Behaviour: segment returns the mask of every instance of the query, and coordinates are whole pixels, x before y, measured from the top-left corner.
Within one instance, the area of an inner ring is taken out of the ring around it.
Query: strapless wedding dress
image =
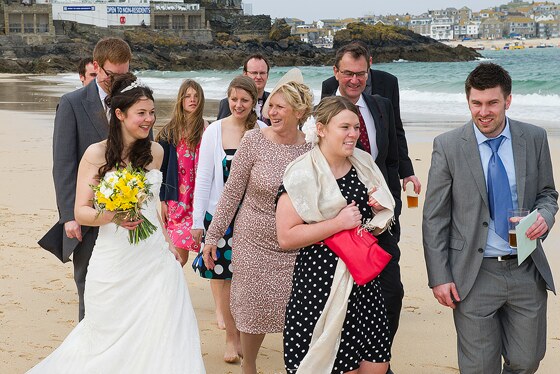
[[[128,242],[128,231],[112,223],[100,227],[98,236],[88,268],[85,290],[85,317],[66,338],[59,348],[32,369],[28,373],[112,374],[117,373],[196,374],[205,373],[196,318],[193,309],[181,266],[169,250],[158,220],[156,206],[163,175],[157,170],[150,170],[147,174],[154,197],[143,207],[143,215],[159,228],[151,236],[135,245]]]

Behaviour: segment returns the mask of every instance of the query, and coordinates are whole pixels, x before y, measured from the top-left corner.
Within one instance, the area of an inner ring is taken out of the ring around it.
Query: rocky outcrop
[[[426,62],[435,62],[470,61],[482,56],[473,49],[464,47],[460,45],[454,48],[450,47],[431,38],[423,36],[405,28],[393,26],[388,26],[380,24],[376,25],[367,25],[363,23],[352,23],[347,25],[347,28],[336,33],[334,40],[334,48],[338,48],[354,40],[360,40],[367,44],[371,51],[376,62],[388,62],[400,60],[404,60]]]
[[[44,39],[42,43],[28,44],[19,36],[0,36],[0,73],[32,73],[51,74],[60,72],[75,71],[78,61],[85,56],[91,56],[95,43],[101,38],[110,34],[124,38],[131,46],[134,56],[131,66],[134,69],[170,70],[174,71],[208,69],[235,69],[240,67],[247,56],[253,53],[261,53],[266,56],[274,66],[307,66],[332,65],[335,51],[330,49],[319,49],[290,37],[275,40],[258,38],[249,38],[243,41],[237,36],[224,33],[218,34],[212,43],[197,44],[175,35],[153,31],[147,28],[136,28],[128,31],[79,26],[70,22],[65,22],[63,35]],[[432,40],[410,32],[402,33],[407,39],[400,36],[393,38],[389,35],[375,36],[363,33],[351,34],[340,31],[337,35],[337,46],[353,38],[360,38],[373,48],[376,62],[388,62],[400,59],[415,61],[459,61],[475,59],[478,54],[474,50],[463,47],[451,48]],[[354,28],[350,32],[360,31]]]

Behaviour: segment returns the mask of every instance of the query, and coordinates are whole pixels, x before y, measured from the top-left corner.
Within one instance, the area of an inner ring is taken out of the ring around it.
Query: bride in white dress
[[[198,374],[205,372],[201,354],[198,327],[183,273],[174,248],[169,244],[156,208],[162,179],[160,168],[164,152],[159,144],[149,140],[149,133],[155,121],[153,97],[150,89],[137,84],[132,73],[116,78],[110,97],[111,118],[108,140],[90,146],[79,164],[75,211],[76,220],[82,225],[100,226],[99,235],[89,264],[85,289],[86,316],[54,352],[32,369],[28,373],[93,373],[97,374],[116,373]],[[92,207],[93,192],[90,185],[98,183],[99,177],[112,170],[116,164],[145,168],[153,196],[142,209],[143,216],[158,227],[157,231],[137,244],[128,244],[128,231],[135,228],[141,221],[123,222],[118,226],[112,222],[115,213],[107,212],[100,214]]]

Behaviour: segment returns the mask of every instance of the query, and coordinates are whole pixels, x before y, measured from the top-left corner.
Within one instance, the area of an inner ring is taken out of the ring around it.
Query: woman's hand
[[[339,212],[335,219],[339,222],[341,228],[340,231],[347,230],[357,227],[362,224],[361,223],[362,216],[354,200],[352,203],[348,205]]]
[[[203,233],[203,229],[191,229],[190,232],[194,241],[197,245],[200,245],[201,243]]]
[[[181,262],[181,258],[178,252],[174,246],[175,245],[169,244],[169,248],[170,252],[174,254],[175,259],[181,263],[182,266],[183,264]]]
[[[168,223],[168,210],[167,203],[164,201],[162,201],[161,204],[161,216],[164,226],[167,227]]]
[[[133,221],[128,220],[126,216],[125,219],[121,219],[122,215],[119,217],[120,216],[114,213],[116,212],[106,212],[112,214],[112,217],[110,221],[128,230],[134,230],[142,221],[143,223],[143,218]],[[105,211],[104,214],[106,214]]]
[[[373,209],[374,213],[376,213],[386,208],[382,205],[373,197],[373,193],[377,191],[377,187],[374,186],[368,193],[369,197],[367,205],[368,204]]]
[[[215,266],[215,262],[217,259],[217,246],[215,245],[210,245],[208,244],[204,246],[203,251],[203,260],[205,265],[207,269],[212,270],[213,270]]]

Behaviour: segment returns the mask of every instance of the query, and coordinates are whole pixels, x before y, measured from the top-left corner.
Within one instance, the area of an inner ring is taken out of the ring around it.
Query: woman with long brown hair
[[[266,127],[265,123],[258,121],[255,108],[258,99],[257,88],[253,80],[245,76],[238,76],[232,80],[228,88],[227,94],[231,112],[230,116],[214,122],[210,125],[204,134],[200,150],[200,159],[196,177],[193,228],[193,237],[199,244],[202,237],[203,229],[209,227],[218,202],[230,173],[231,164],[243,137],[248,130]],[[239,332],[236,327],[230,309],[230,288],[232,276],[231,258],[233,250],[232,246],[233,224],[220,236],[217,251],[216,267],[206,268],[200,253],[193,263],[193,267],[200,276],[210,279],[212,291],[216,305],[216,314],[218,326],[226,329],[226,349],[224,355],[224,360],[231,363],[239,361],[239,356],[241,352]]]
[[[181,85],[178,93],[171,120],[162,128],[156,139],[164,149],[164,157],[161,169],[163,176],[163,182],[160,194],[162,218],[168,233],[181,258],[180,262],[183,267],[188,259],[189,251],[199,252],[199,244],[193,238],[191,234],[195,178],[200,144],[204,130],[208,126],[208,122],[203,119],[204,103],[204,94],[201,86],[193,80],[187,78]]]

